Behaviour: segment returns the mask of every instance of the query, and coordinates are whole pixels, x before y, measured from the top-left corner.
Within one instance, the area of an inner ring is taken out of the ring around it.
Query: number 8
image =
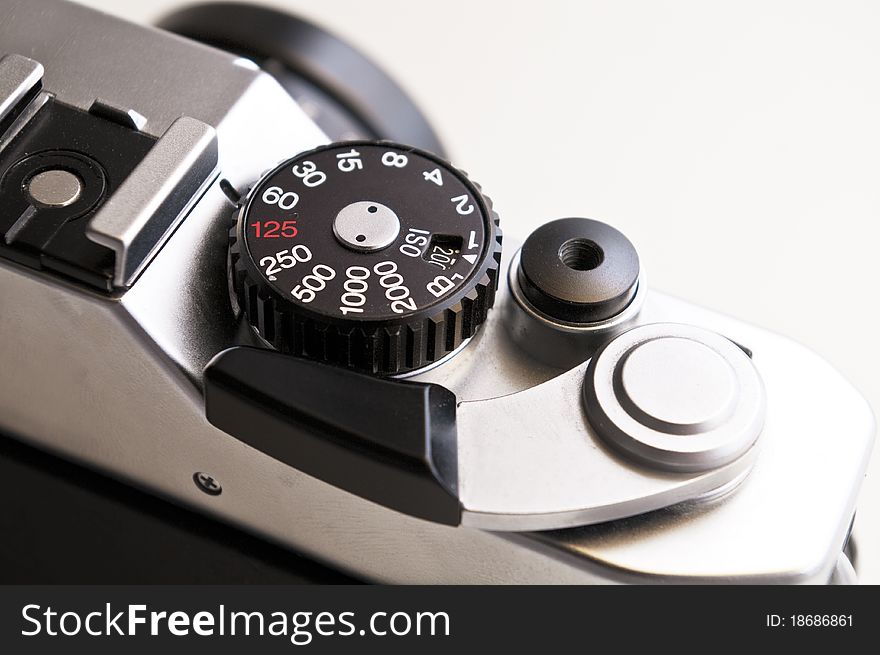
[[[402,154],[391,151],[388,151],[383,154],[381,161],[385,166],[401,168],[405,167],[408,162],[407,156]]]

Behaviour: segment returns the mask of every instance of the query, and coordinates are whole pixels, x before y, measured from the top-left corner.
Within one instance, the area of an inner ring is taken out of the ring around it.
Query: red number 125
[[[278,237],[292,238],[296,236],[298,232],[295,220],[286,220],[282,222],[271,220],[263,222],[258,221],[250,225],[255,228],[256,238],[280,238]]]

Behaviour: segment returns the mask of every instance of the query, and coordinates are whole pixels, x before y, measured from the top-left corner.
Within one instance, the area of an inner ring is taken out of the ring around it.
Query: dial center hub
[[[333,224],[333,230],[334,234],[341,244],[350,249],[357,252],[374,252],[387,247],[395,241],[400,231],[400,220],[395,212],[390,208],[382,203],[371,201],[356,201],[345,206],[337,214]]]

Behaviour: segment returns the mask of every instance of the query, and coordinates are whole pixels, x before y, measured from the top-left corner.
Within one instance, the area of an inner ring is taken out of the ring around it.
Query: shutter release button
[[[679,337],[659,337],[639,344],[626,354],[615,371],[615,390],[618,401],[630,415],[644,425],[653,429],[679,435],[694,434],[717,427],[729,417],[735,407],[738,394],[738,384],[733,369],[721,355],[700,342]]]
[[[721,335],[695,326],[661,323],[639,326],[617,336],[596,353],[588,366],[583,390],[587,416],[592,427],[611,446],[644,464],[666,470],[695,472],[717,468],[738,459],[754,444],[764,426],[765,394],[762,381],[751,360],[740,347]]]

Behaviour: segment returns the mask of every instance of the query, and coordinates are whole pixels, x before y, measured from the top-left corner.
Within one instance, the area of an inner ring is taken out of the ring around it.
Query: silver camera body
[[[412,516],[310,475],[212,425],[205,413],[204,372],[217,355],[234,346],[267,347],[246,325],[228,286],[228,236],[236,190],[245,196],[265,171],[285,159],[331,141],[276,80],[246,59],[158,30],[136,25],[58,0],[4,0],[0,41],[0,162],[51,105],[112,124],[150,141],[129,170],[97,208],[82,219],[85,238],[106,250],[113,267],[105,290],[84,283],[46,255],[35,264],[0,255],[0,423],[3,432],[366,579],[394,583],[448,583],[853,582],[856,576],[843,553],[873,440],[874,420],[865,400],[823,359],[788,339],[651,289],[642,270],[623,309],[602,320],[573,322],[548,315],[530,299],[520,279],[525,235],[506,234],[495,305],[481,330],[450,355],[399,380],[443,386],[456,397],[456,440],[432,444],[441,460],[455,462],[456,526]],[[76,202],[88,191],[82,177],[29,176],[26,190],[37,205],[53,207]],[[40,225],[26,212],[4,233],[7,248]]]

